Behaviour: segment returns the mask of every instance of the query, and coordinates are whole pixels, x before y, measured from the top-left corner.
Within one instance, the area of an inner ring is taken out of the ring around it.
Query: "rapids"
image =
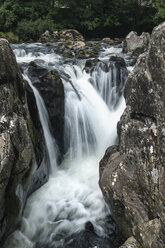
[[[32,88],[36,98],[39,114],[43,129],[49,158],[51,166],[51,172],[48,182],[30,196],[27,202],[22,220],[19,227],[8,239],[5,244],[4,248],[16,248],[67,247],[66,239],[76,233],[80,233],[85,229],[86,223],[92,223],[95,233],[100,237],[104,239],[109,237],[109,231],[107,227],[107,220],[110,213],[107,207],[98,184],[99,174],[99,162],[108,146],[112,145],[117,143],[117,135],[116,126],[125,107],[123,92],[125,80],[127,75],[125,71],[117,71],[115,65],[109,66],[109,54],[118,54],[122,56],[121,48],[115,47],[104,48],[100,54],[100,61],[107,64],[107,71],[102,69],[102,67],[96,66],[93,73],[87,74],[83,69],[85,64],[85,60],[79,60],[75,61],[66,59],[56,53],[56,43],[51,50],[39,43],[34,44],[29,44],[13,45],[13,51],[14,51],[18,62],[23,69],[24,77]],[[60,73],[63,83],[65,91],[65,126],[64,130],[65,150],[66,151],[63,162],[58,166],[56,161],[58,150],[56,143],[49,128],[49,119],[45,105],[38,91],[29,78],[26,70],[30,61],[35,61],[38,65],[51,70],[55,69]],[[94,244],[89,247],[98,247]]]

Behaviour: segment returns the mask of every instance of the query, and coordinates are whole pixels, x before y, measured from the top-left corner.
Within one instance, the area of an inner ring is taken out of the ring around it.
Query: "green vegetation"
[[[13,32],[8,32],[6,33],[0,32],[0,38],[4,38],[8,40],[10,42],[18,42],[19,41],[19,37],[18,36],[13,34]]]
[[[37,40],[41,34],[47,30],[51,31],[69,28],[73,28],[79,30],[85,37],[92,38],[108,36],[113,37],[124,37],[130,30],[134,30],[138,32],[147,31],[151,31],[155,24],[165,20],[165,5],[164,0],[154,0],[152,1],[148,0],[148,5],[142,5],[143,1],[137,0],[85,0],[81,1],[77,0],[61,0],[57,1],[43,0],[0,0],[0,37],[9,37],[10,41],[17,42],[19,37],[20,41],[33,40]]]
[[[165,1],[163,0],[153,0],[152,2],[152,6],[157,10],[154,20],[155,18],[155,21],[157,24],[165,20]]]

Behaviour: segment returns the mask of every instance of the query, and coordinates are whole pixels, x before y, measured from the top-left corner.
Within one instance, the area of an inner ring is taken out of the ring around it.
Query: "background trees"
[[[13,32],[18,35],[20,39],[27,40],[31,39],[36,40],[46,29],[51,31],[66,28],[73,28],[78,29],[81,33],[88,38],[94,38],[106,36],[115,37],[124,37],[130,30],[134,30],[138,32],[147,31],[151,31],[154,25],[161,21],[165,20],[165,5],[164,0],[149,0],[147,5],[141,3],[145,1],[133,0],[82,0],[84,1],[76,0],[60,0],[56,1],[48,0],[0,0],[0,32]]]

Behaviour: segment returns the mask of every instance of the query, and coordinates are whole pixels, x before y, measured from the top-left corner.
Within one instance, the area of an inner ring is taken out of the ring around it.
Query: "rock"
[[[72,29],[68,29],[66,30],[56,31],[52,31],[54,32],[52,33],[48,31],[44,31],[46,32],[42,34],[39,39],[39,42],[74,42],[76,48],[76,46],[80,47],[84,46],[81,44],[84,44],[79,42],[85,40],[83,36],[76,30]]]
[[[42,34],[39,39],[40,42],[53,42],[53,40],[52,36],[48,30],[46,31],[44,31],[46,32]]]
[[[109,148],[105,156],[100,164],[100,186],[107,202],[110,207],[113,217],[118,225],[121,229],[125,237],[134,236],[141,246],[147,248],[155,247],[163,248],[165,243],[165,166],[164,168],[165,160],[165,98],[164,94],[165,88],[165,22],[153,30],[148,51],[140,56],[132,73],[129,74],[125,89],[126,108],[118,124],[119,146]]]
[[[40,67],[29,66],[28,70],[28,74],[34,85],[39,91],[45,103],[48,112],[51,125],[54,136],[55,137],[60,150],[61,155],[63,155],[64,151],[64,89],[62,81],[57,71],[56,70],[50,71],[44,68]]]
[[[37,67],[37,63],[36,65],[35,61],[31,61],[29,64],[30,66]]]
[[[138,56],[142,53],[147,50],[149,43],[150,38],[150,34],[149,33],[145,33],[143,32],[139,37],[136,32],[132,31],[126,36],[126,37],[123,43],[123,52],[125,53],[129,52],[134,53],[132,54]]]
[[[52,238],[52,240],[43,244],[43,242],[38,242],[36,245],[37,248],[55,248],[57,244],[57,241],[60,245],[57,247],[72,248],[96,248],[94,247],[101,248],[116,248],[120,246],[124,241],[120,231],[119,231],[110,216],[109,231],[109,233],[105,236],[100,236],[97,234],[93,224],[89,221],[85,223],[84,228],[84,229],[85,230],[79,231],[70,235],[66,235],[66,233],[56,233],[55,239],[55,243]]]
[[[103,38],[102,41],[103,42],[110,44],[113,44],[114,42],[112,39],[107,37],[108,38]]]
[[[60,37],[59,39],[59,32],[57,31],[53,31],[53,38],[55,42],[59,41]]]
[[[47,168],[43,168],[39,163],[37,167],[36,161],[35,148],[40,150],[40,156],[37,160],[43,160],[43,146],[41,150],[38,145],[42,136],[42,133],[36,137],[34,132],[35,126],[29,112],[28,108],[26,92],[25,93],[26,86],[16,62],[15,57],[7,41],[3,39],[0,39],[0,103],[1,101],[0,110],[0,183],[0,246],[4,240],[16,227],[21,217],[28,195],[47,180]]]
[[[81,49],[77,51],[75,55],[77,57],[75,58],[81,59],[96,58],[98,55],[98,51],[97,49],[85,47],[84,49]]]
[[[128,239],[127,240],[122,246],[119,247],[122,248],[141,248],[140,244],[138,243],[134,237],[131,237]]]
[[[126,67],[126,65],[125,61],[123,57],[111,56],[109,60],[112,61],[113,61],[121,65],[121,66]]]
[[[80,41],[74,41],[68,40],[67,42],[66,40],[65,46],[66,48],[74,50],[79,49],[80,49],[84,48],[86,44],[84,43],[86,42]]]
[[[90,59],[86,61],[84,69],[85,69],[86,73],[91,73],[94,69],[96,65],[99,61],[99,59]]]
[[[85,40],[83,36],[76,30],[72,29],[66,29],[68,30],[63,30],[59,32],[59,41],[64,42],[69,40],[70,41],[83,41]]]

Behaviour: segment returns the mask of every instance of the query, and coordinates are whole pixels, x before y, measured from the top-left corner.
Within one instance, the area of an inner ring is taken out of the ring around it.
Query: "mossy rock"
[[[52,47],[52,44],[48,43],[46,43],[45,46],[48,47]]]
[[[90,49],[83,49],[85,50],[80,50],[76,55],[76,57],[81,59],[92,58],[96,58],[98,54],[98,52],[94,50]]]
[[[144,52],[144,47],[140,47],[136,48],[133,52],[133,55],[137,57]]]
[[[63,55],[63,56],[67,58],[72,58],[73,57],[72,52],[65,52],[61,54]]]
[[[116,62],[122,66],[125,67],[126,65],[125,61],[123,57],[111,56],[109,60],[112,61]]]
[[[35,145],[36,144],[36,140],[34,132],[35,134],[35,132],[32,120],[30,118],[28,121],[28,130],[33,144]]]
[[[38,67],[36,63],[33,61],[32,60],[29,64],[29,66],[32,66],[36,68]]]

